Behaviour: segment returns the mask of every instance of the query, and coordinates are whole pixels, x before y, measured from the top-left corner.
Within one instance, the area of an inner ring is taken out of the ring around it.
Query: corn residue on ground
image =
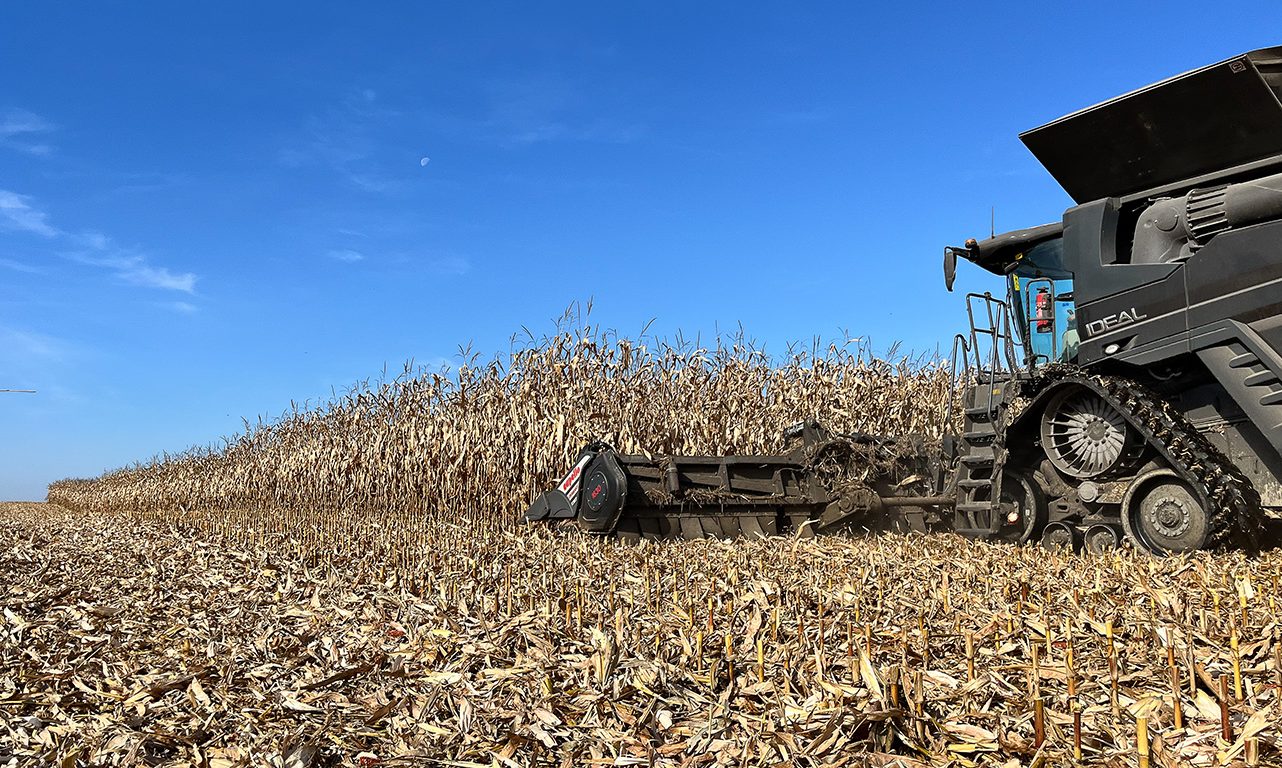
[[[538,529],[470,528],[435,518],[411,533],[367,519],[352,529],[388,531],[384,544],[322,551],[286,526],[261,528],[247,539],[223,515],[164,516],[117,512],[70,512],[52,505],[0,506],[2,621],[0,625],[0,765],[662,765],[992,765],[1065,764],[1140,765],[1140,731],[1150,765],[1278,764],[1280,659],[1276,606],[1282,555],[1078,558],[941,536],[670,542],[632,545]],[[399,538],[434,542],[398,564],[388,560]]]
[[[1125,554],[1089,559],[939,536],[650,542],[634,545],[517,523],[527,504],[566,470],[581,444],[602,437],[624,452],[743,454],[778,452],[787,425],[816,418],[835,431],[938,438],[955,415],[956,380],[931,361],[879,360],[855,341],[793,349],[780,361],[738,336],[711,344],[634,341],[582,326],[450,375],[415,371],[258,424],[220,444],[49,487],[50,506],[10,505],[0,511],[4,613],[0,639],[0,764],[275,766],[352,765],[941,766],[1053,764],[1162,765],[1280,764],[1282,652],[1276,620],[1282,555],[1208,554],[1162,560]]]

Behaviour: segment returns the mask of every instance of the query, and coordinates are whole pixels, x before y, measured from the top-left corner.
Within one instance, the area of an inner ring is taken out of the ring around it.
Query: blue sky
[[[1108,3],[916,4],[570,3],[334,5],[115,3],[7,3],[0,7],[0,387],[35,387],[37,395],[0,395],[0,498],[40,498],[51,479],[88,475],[237,432],[243,423],[415,361],[451,363],[461,344],[487,355],[505,350],[514,331],[547,332],[568,304],[593,299],[595,322],[633,335],[653,319],[652,332],[705,336],[740,325],[777,352],[789,341],[848,333],[931,353],[964,322],[960,296],[944,293],[938,271],[942,247],[988,231],[991,206],[999,231],[1056,220],[1070,201],[1017,141],[1017,132],[1149,82],[1257,47],[1280,43],[1278,10],[1270,4],[1224,6]],[[963,268],[959,289],[997,287],[989,277]]]

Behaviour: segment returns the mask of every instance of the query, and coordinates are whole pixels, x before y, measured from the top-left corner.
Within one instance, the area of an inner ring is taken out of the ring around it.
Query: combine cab
[[[951,530],[965,536],[1102,552],[1125,543],[1158,555],[1219,547],[1257,547],[1282,503],[1282,47],[1252,52],[1134,91],[1022,134],[1024,143],[1078,203],[1057,222],[945,249],[945,279],[950,291],[958,259],[969,261],[1005,280],[1004,292],[967,295],[968,331],[954,337],[952,364],[962,390],[961,431],[929,449],[917,440],[827,433],[815,423],[789,430],[790,451],[780,456],[648,457],[623,455],[600,443],[588,445],[559,487],[537,498],[526,519],[570,521],[588,533],[654,538],[755,535],[853,530]]]

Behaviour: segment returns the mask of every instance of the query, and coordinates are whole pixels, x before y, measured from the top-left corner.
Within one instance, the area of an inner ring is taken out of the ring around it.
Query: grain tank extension
[[[779,456],[653,457],[621,455],[603,443],[590,444],[560,485],[537,498],[525,516],[532,521],[568,521],[589,533],[656,538],[748,535],[854,529],[949,530],[974,538],[1040,542],[1049,547],[1103,551],[1126,544],[1155,553],[1278,544],[1274,522],[1282,513],[1282,47],[1250,52],[1111,99],[1022,134],[1022,141],[1076,202],[1059,221],[945,249],[945,280],[950,290],[959,258],[973,263],[1002,279],[1004,290],[966,296],[968,328],[954,337],[952,363],[963,389],[959,431],[932,447],[909,436],[836,435],[811,421],[789,429],[789,451]]]

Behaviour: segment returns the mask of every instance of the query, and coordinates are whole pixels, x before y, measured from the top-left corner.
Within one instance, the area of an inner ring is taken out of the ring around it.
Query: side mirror
[[[943,269],[945,286],[948,291],[952,292],[956,274],[957,258],[957,254],[955,249],[951,247],[946,247],[944,253]]]

